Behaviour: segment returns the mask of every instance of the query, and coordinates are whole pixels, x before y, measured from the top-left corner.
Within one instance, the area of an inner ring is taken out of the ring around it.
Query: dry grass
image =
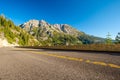
[[[54,49],[67,50],[77,50],[90,51],[107,51],[120,52],[120,44],[92,44],[88,45],[81,45],[67,46],[25,46],[21,48],[34,48],[38,49],[43,48],[50,49]]]

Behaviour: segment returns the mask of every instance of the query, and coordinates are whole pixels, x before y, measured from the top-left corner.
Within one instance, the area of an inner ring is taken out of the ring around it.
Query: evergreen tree
[[[105,36],[107,36],[106,40],[106,44],[112,44],[112,41],[110,33],[108,32],[109,33]]]
[[[117,43],[120,43],[120,33],[119,31],[115,39]]]

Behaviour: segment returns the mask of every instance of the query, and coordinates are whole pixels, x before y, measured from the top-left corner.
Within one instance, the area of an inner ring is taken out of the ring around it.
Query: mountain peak
[[[40,20],[40,23],[48,23],[44,20]]]

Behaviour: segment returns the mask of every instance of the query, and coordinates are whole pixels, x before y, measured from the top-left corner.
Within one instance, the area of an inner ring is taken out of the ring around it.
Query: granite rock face
[[[27,31],[31,31],[30,32],[34,29],[32,28],[39,28],[45,31],[45,32],[49,32],[49,33],[53,32],[64,33],[65,34],[77,36],[78,35],[83,33],[71,27],[70,25],[66,24],[50,24],[44,20],[39,20],[41,21],[37,20],[29,20],[29,21],[19,26],[21,27]]]

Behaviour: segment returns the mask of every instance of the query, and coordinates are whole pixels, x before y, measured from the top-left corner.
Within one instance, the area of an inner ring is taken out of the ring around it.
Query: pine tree
[[[110,33],[108,32],[109,33],[105,36],[107,36],[106,40],[106,44],[112,44],[112,41]]]
[[[120,43],[120,33],[119,31],[115,39],[117,43]]]

